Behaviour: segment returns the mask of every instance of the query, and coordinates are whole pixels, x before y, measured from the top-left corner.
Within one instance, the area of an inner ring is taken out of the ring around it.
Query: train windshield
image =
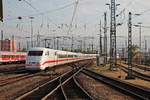
[[[28,56],[42,56],[43,52],[44,51],[29,51],[28,54]]]

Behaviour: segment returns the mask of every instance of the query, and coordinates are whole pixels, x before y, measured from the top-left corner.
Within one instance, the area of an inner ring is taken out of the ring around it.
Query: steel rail
[[[77,85],[74,79],[75,75],[76,75],[82,71],[83,69],[82,67],[79,71],[74,74],[69,78],[65,81],[62,83],[61,81],[61,87],[64,94],[66,98],[66,100],[75,99],[81,99],[92,100],[91,96],[89,94],[85,93],[86,92],[82,90],[84,89],[80,87],[79,84]]]
[[[75,73],[73,69],[72,71],[67,72],[64,74],[55,78],[55,79],[48,81],[45,83],[36,88],[31,91],[26,93],[21,96],[16,98],[16,100],[33,100],[38,99],[38,100],[43,98],[52,91],[53,91],[56,87],[57,89],[60,84],[60,80],[59,82],[61,76],[62,77],[63,76],[68,77],[66,78],[63,79],[64,82],[70,75],[71,73],[71,75]]]
[[[75,90],[74,92],[74,96],[79,97],[78,99],[83,99],[82,97],[84,97],[84,99],[90,100],[92,100],[92,97],[88,94],[84,91],[86,90],[83,90],[78,84],[77,86],[77,82],[75,82],[74,76],[81,72],[82,68],[81,69],[74,73],[74,71],[71,76],[65,75],[61,76],[59,80],[60,83],[56,88],[43,98],[41,99],[44,100],[57,99],[55,98],[63,100],[69,100],[70,98],[68,97],[68,93],[66,93],[66,89],[67,91],[66,87],[73,85],[73,87],[76,87],[79,93],[78,94]],[[69,88],[70,90],[68,91],[73,91],[73,89]],[[69,77],[67,78],[63,78],[66,77]],[[69,84],[72,83],[74,84]]]
[[[71,73],[72,75],[67,74],[69,75],[66,74],[62,75],[59,80],[60,84],[52,91],[44,97],[43,96],[42,100],[48,100],[56,99],[60,100],[58,99],[64,100],[68,100],[67,94],[66,93],[64,87],[67,83],[71,81],[76,81],[74,79],[75,75],[77,75],[80,71],[81,73],[81,71],[83,68],[84,67],[88,65],[89,64],[85,64],[87,65],[81,66],[74,70],[78,70],[76,71]],[[83,94],[86,95],[87,98],[92,98],[91,96],[86,93],[85,92],[85,91],[79,87],[80,86],[75,83],[77,82],[74,82],[78,88],[80,88],[80,92],[81,90]],[[89,99],[91,100],[93,99]]]
[[[149,96],[150,92],[150,89],[148,90],[134,85],[130,83],[126,82],[113,78],[111,78],[102,74],[98,73],[88,69],[84,69],[82,72],[87,75],[95,79],[105,83],[113,87],[114,88],[115,88],[124,92],[125,93],[126,93],[132,96],[137,99],[144,100],[149,100],[150,98],[150,94]]]
[[[139,72],[135,70],[132,69],[133,73],[134,76],[147,81],[150,81],[150,76]],[[128,68],[124,66],[120,65],[119,65],[122,70],[127,73],[128,73]]]
[[[29,100],[36,99],[41,99],[50,92],[56,88],[57,88],[57,87],[59,84],[59,80],[60,76],[58,77],[56,77],[56,78],[45,83],[36,88],[29,92],[28,92],[21,96],[15,99],[18,100],[28,100],[31,99]],[[68,73],[64,73],[67,74],[71,72],[66,72]]]
[[[32,73],[33,74],[29,73],[25,73],[22,75],[14,77],[7,78],[7,81],[6,79],[4,80],[0,80],[0,87],[4,86],[15,83],[16,82],[26,79],[33,77],[35,77],[40,75],[44,72],[39,72],[34,74]]]
[[[4,86],[8,84],[11,84],[24,79],[27,78],[31,77],[29,75],[29,74],[26,73],[26,74],[21,75],[8,78],[4,80],[0,80],[0,87]]]
[[[33,99],[31,100],[39,99],[37,100],[41,99],[45,100],[46,99],[53,95],[54,96],[55,96],[54,93],[61,93],[59,94],[56,95],[62,98],[66,99],[65,95],[64,97],[63,94],[64,96],[63,92],[59,92],[61,91],[60,90],[62,91],[61,87],[61,86],[71,79],[73,76],[75,74],[80,72],[84,66],[82,65],[79,66],[81,67],[72,70],[68,72],[67,72],[64,74],[55,78],[56,79],[50,80],[49,80],[45,83],[34,89],[33,90],[26,93],[21,96],[16,98],[16,100],[29,100]]]
[[[23,73],[27,73],[28,71],[24,68],[19,68],[15,67],[17,68],[4,69],[0,69],[0,74],[9,74],[18,73],[16,74]]]
[[[94,98],[83,88],[82,87],[77,81],[75,78],[75,77],[74,75],[73,79],[76,85],[89,97],[90,97],[90,99],[94,100]]]
[[[142,70],[146,71],[150,71],[150,67],[146,67],[146,65],[144,68],[144,65],[132,64],[134,66]]]

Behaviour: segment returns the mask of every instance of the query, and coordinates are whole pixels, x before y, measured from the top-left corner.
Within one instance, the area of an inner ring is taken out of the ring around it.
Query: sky
[[[79,0],[75,14],[72,24],[73,24],[73,27],[71,28],[71,32],[68,33],[68,26],[70,25],[72,18],[76,0],[19,0],[3,0],[4,12],[4,23],[0,22],[0,29],[4,31],[4,36],[5,38],[9,38],[13,35],[15,35],[18,41],[22,41],[25,37],[30,36],[31,30],[31,19],[28,18],[30,17],[34,17],[33,22],[33,28],[35,37],[39,32],[40,35],[51,36],[54,34],[57,35],[66,35],[83,36],[91,36],[98,37],[99,31],[99,24],[101,19],[102,24],[102,26],[104,22],[103,19],[104,12],[107,12],[107,20],[108,18],[107,26],[110,27],[109,22],[110,24],[110,11],[109,7],[104,4],[109,3],[110,3],[110,0]],[[116,8],[116,14],[118,14],[123,11],[124,12],[120,14],[120,16],[116,18],[118,24],[123,22],[123,25],[117,27],[117,35],[120,36],[127,36],[128,34],[127,24],[128,14],[129,10],[133,15],[133,25],[137,24],[138,22],[142,22],[143,27],[144,26],[149,26],[150,22],[149,18],[150,14],[150,0],[116,0],[116,3],[121,5]],[[134,44],[138,44],[139,30],[137,27],[133,27],[133,42]],[[149,34],[150,28],[142,28],[142,44],[144,45],[144,38],[145,36],[148,41],[150,36]],[[124,42],[125,38],[117,38],[118,44],[120,46],[125,45]],[[16,19],[19,15],[23,18],[20,20]],[[141,14],[140,16],[136,16],[133,14]],[[63,28],[58,28],[63,24]],[[108,37],[109,35],[109,29],[108,31]],[[77,26],[75,29],[75,25]],[[56,30],[55,32],[53,31]]]

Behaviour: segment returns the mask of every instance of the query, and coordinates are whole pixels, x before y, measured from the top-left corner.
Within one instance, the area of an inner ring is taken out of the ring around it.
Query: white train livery
[[[95,58],[97,56],[94,54],[87,54],[77,53],[65,51],[57,50],[50,49],[46,48],[36,47],[34,48],[32,48],[28,51],[26,61],[26,69],[29,70],[44,70],[49,67],[52,67],[58,65],[67,63],[76,61],[80,60],[87,59]]]

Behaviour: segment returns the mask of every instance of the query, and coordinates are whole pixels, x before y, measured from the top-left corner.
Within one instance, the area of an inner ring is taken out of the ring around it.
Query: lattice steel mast
[[[127,79],[134,79],[133,75],[132,74],[132,16],[131,12],[129,12],[129,16],[128,27],[128,74],[126,78]]]
[[[111,16],[110,31],[110,70],[116,69],[116,10],[115,12],[116,8],[115,0],[111,0]]]
[[[104,16],[104,62],[106,65],[107,61],[107,13],[105,11]]]

